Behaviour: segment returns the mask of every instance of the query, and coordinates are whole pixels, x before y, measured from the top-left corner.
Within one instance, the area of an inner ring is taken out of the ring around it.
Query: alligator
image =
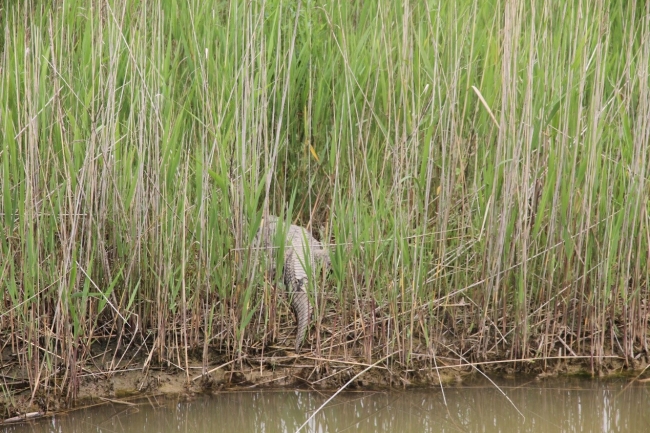
[[[310,278],[315,278],[318,268],[330,269],[329,251],[304,228],[299,225],[281,225],[281,233],[285,234],[284,259],[281,264],[282,268],[282,278],[286,289],[289,293],[291,305],[297,320],[297,330],[295,347],[296,353],[300,351],[310,320],[313,309],[309,301],[308,293],[306,289]],[[279,218],[275,216],[270,216],[262,220],[255,238],[255,247],[271,251],[267,259],[268,270],[271,275],[275,275],[276,253],[278,249],[273,247],[276,245],[282,245],[281,241],[276,239],[276,231],[278,227]]]

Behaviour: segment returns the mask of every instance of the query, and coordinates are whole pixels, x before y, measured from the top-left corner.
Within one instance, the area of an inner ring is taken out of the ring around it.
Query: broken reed
[[[436,353],[473,360],[538,358],[589,353],[598,365],[608,352],[632,360],[648,349],[648,190],[650,7],[642,2],[532,2],[501,1],[341,2],[171,2],[18,2],[3,6],[0,96],[1,273],[0,338],[2,350],[15,352],[34,393],[54,385],[74,396],[78,376],[90,369],[91,347],[112,341],[101,357],[105,372],[121,369],[136,350],[147,359],[185,367],[192,351],[207,363],[211,347],[233,358],[290,333],[287,305],[264,279],[249,247],[264,207],[279,215],[289,207],[292,220],[309,227],[332,247],[332,274],[315,298],[317,336],[310,340],[315,351],[374,360],[396,351],[399,363]]]

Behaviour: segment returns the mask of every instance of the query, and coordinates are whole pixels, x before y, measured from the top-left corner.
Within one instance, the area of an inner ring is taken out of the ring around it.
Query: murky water
[[[628,384],[626,380],[582,381],[571,378],[543,382],[499,381],[501,391],[488,383],[482,382],[447,388],[443,392],[439,389],[382,392],[346,392],[339,395],[311,419],[302,431],[309,432],[599,432],[650,432],[650,384]],[[301,391],[256,391],[247,392],[227,392],[185,400],[152,397],[138,401],[135,405],[108,404],[19,425],[0,425],[0,429],[9,432],[191,432],[196,433],[211,432],[295,432],[331,394]]]

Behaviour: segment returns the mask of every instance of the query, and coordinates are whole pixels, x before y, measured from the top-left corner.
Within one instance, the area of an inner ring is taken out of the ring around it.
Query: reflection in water
[[[444,389],[446,406],[440,389],[376,392],[349,392],[341,394],[316,415],[303,431],[312,432],[410,432],[646,432],[650,423],[650,386],[641,384],[628,386],[626,381],[584,381],[565,378],[546,382],[501,381],[500,385],[512,404],[491,384],[480,382]],[[226,392],[187,400],[152,398],[139,401],[136,406],[110,405],[76,411],[52,418],[19,425],[1,426],[5,431],[14,433],[23,432],[229,432],[293,432],[332,394],[301,391],[255,391],[249,392]],[[520,415],[513,405],[524,415]]]

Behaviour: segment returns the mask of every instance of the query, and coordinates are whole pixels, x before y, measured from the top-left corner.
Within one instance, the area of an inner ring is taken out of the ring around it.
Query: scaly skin
[[[285,260],[283,276],[285,285],[290,292],[291,303],[297,322],[297,328],[295,349],[298,353],[307,329],[312,312],[311,304],[309,302],[306,286],[308,283],[307,274],[298,276],[303,270],[299,262],[296,266],[296,256],[295,251],[290,251]]]
[[[297,320],[296,353],[300,350],[306,332],[309,325],[312,309],[306,289],[310,277],[315,277],[315,270],[319,264],[329,269],[330,262],[328,250],[323,247],[321,243],[311,236],[307,230],[299,226],[291,225],[284,228],[286,236],[283,266],[283,280],[291,300],[291,305]],[[269,249],[273,247],[278,219],[274,216],[270,216],[267,220],[263,220],[256,237],[256,246]],[[275,255],[271,254],[269,264],[271,272],[275,272]]]

